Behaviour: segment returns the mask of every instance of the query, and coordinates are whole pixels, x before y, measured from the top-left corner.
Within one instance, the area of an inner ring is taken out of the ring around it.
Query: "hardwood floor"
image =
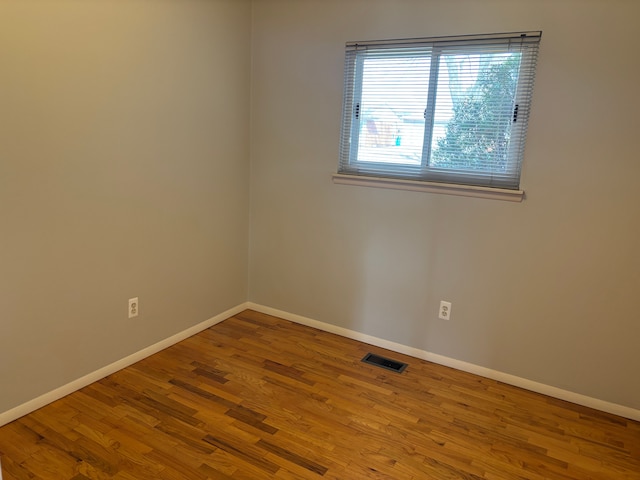
[[[5,426],[0,429],[0,452],[5,480],[40,479],[168,479],[477,479],[640,479],[640,423],[632,421],[391,352],[252,311],[247,311]],[[401,375],[359,361],[369,351],[410,364]]]

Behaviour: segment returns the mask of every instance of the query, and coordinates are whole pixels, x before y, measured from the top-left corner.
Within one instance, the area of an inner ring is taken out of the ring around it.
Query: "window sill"
[[[521,202],[524,197],[524,191],[485,187],[417,181],[377,177],[373,177],[339,174],[332,174],[333,183],[337,184],[361,186],[403,190],[444,194],[491,199],[515,202]]]

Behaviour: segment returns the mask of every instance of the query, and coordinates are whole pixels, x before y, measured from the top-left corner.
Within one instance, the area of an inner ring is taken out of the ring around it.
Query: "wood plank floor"
[[[640,479],[640,423],[632,421],[391,352],[252,311],[245,311],[199,334],[9,424],[0,429],[0,452],[5,480],[42,479],[120,479],[125,480],[158,479],[462,479]],[[410,363],[401,375],[359,361],[368,351]]]

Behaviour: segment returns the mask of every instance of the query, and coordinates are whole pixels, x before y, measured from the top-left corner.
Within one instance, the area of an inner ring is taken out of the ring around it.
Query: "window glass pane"
[[[440,55],[434,125],[429,166],[444,169],[484,172],[504,172],[507,168],[507,162],[521,53],[468,54],[457,53]]]
[[[376,56],[365,57],[363,65],[362,90],[358,144],[358,162],[373,162],[393,164],[420,165],[424,138],[424,111],[426,107],[429,81],[430,58],[426,56],[395,55],[394,57]]]

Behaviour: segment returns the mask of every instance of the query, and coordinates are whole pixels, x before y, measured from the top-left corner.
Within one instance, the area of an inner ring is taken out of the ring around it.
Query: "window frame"
[[[542,31],[517,33],[397,40],[388,40],[368,42],[349,42],[346,46],[342,130],[339,169],[333,180],[337,183],[380,186],[387,184],[387,188],[405,188],[408,184],[410,190],[435,191],[453,193],[457,190],[475,194],[488,190],[490,199],[494,197],[493,192],[500,198],[513,196],[517,201],[522,200],[524,193],[520,188],[520,177],[527,123],[530,107],[538,48]],[[507,169],[508,174],[494,178],[491,169],[479,172],[469,169],[457,169],[437,167],[429,164],[432,156],[436,105],[440,65],[443,55],[454,52],[472,55],[476,52],[488,55],[501,52],[521,52],[517,83],[513,103],[517,108],[517,120],[511,126]],[[416,165],[366,161],[359,160],[358,155],[362,102],[365,58],[399,58],[403,55],[414,56],[428,56],[430,60],[427,98],[420,164]],[[417,189],[416,183],[424,185]]]

